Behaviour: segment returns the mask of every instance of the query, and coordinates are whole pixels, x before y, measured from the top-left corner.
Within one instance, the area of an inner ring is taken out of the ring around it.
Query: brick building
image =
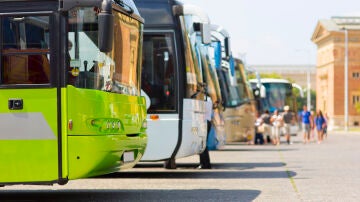
[[[316,82],[317,99],[316,103],[317,107],[328,114],[329,118],[329,127],[345,127],[345,111],[344,90],[345,86],[344,82],[345,74],[345,37],[346,39],[345,28],[347,32],[348,60],[347,58],[348,74],[348,126],[357,126],[360,122],[360,114],[356,110],[355,105],[360,102],[360,17],[332,17],[331,19],[319,20],[311,39],[317,46]]]

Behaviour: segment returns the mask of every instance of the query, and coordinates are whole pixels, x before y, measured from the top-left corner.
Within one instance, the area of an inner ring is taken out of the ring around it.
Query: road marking
[[[298,197],[302,202],[303,200],[299,191],[297,187],[294,179],[291,175],[291,173],[287,166],[287,163],[286,165],[285,160],[281,151],[278,148],[279,155],[282,163],[284,164],[287,175],[293,188],[293,189],[298,196]]]

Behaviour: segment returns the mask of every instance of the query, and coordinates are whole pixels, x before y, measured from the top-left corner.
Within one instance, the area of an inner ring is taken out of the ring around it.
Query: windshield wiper
[[[114,0],[114,2],[118,4],[118,5],[122,7],[130,14],[134,13],[134,11],[132,7],[131,7],[127,4],[122,1],[124,0]]]

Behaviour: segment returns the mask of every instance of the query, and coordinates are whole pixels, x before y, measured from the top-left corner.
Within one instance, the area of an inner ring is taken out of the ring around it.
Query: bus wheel
[[[176,169],[176,167],[175,158],[171,158],[167,160],[164,162],[164,168],[169,169]]]
[[[211,169],[211,165],[210,160],[209,151],[207,148],[199,155],[200,159],[200,168],[203,169]]]

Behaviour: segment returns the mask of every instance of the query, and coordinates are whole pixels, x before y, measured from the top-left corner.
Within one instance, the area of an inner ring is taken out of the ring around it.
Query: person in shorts
[[[291,144],[290,139],[291,138],[290,129],[291,125],[293,124],[295,120],[293,114],[289,111],[290,109],[290,107],[286,105],[285,107],[284,105],[284,112],[282,116],[283,116],[283,121],[284,123],[283,128],[287,144]]]
[[[271,121],[273,125],[273,133],[272,131],[273,136],[272,140],[274,145],[280,145],[280,130],[283,125],[283,121],[282,117],[279,113],[278,110],[275,110],[271,118]]]
[[[304,105],[303,108],[303,110],[301,114],[302,118],[302,129],[304,136],[304,143],[309,143],[310,141],[311,124],[312,117],[310,111],[309,112],[306,105]]]
[[[271,134],[272,126],[271,122],[270,118],[271,120],[271,114],[270,116],[269,110],[265,110],[265,111],[261,116],[261,117],[263,121],[264,133],[263,131],[264,144],[270,143],[271,141]]]

